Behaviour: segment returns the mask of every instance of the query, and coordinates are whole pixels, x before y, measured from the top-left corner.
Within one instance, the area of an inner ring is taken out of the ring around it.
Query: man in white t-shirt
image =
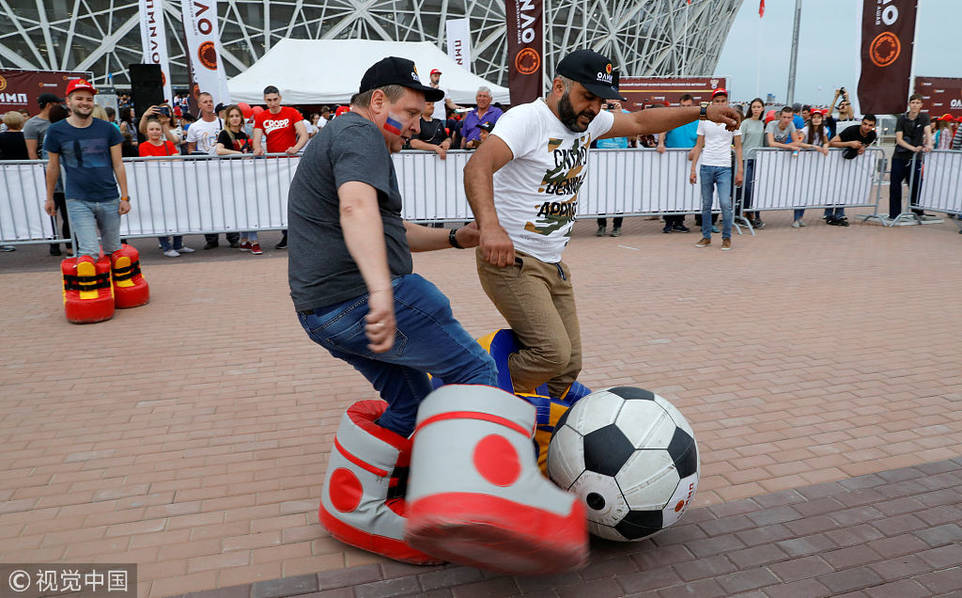
[[[482,287],[514,331],[521,349],[507,358],[514,392],[530,392],[546,381],[551,397],[574,399],[585,390],[575,382],[581,368],[580,331],[568,266],[561,261],[576,216],[578,197],[588,169],[589,144],[598,138],[633,137],[668,130],[701,117],[720,121],[734,129],[736,112],[726,106],[664,108],[632,113],[602,111],[602,103],[609,98],[623,100],[618,90],[618,75],[607,58],[591,50],[578,50],[561,60],[548,97],[517,106],[500,116],[492,133],[470,159],[464,170],[466,194],[480,228],[480,246],[475,256]]]
[[[459,107],[449,96],[447,91],[443,89],[445,96],[442,101],[434,102],[434,111],[431,118],[446,122],[447,120],[446,107],[454,111]],[[436,68],[430,71],[430,86],[433,88],[440,88],[439,81],[443,72]]]
[[[214,103],[211,94],[204,92],[198,95],[198,104],[200,111],[198,119],[189,126],[187,135],[188,153],[195,153],[212,154],[224,122],[217,115],[214,110]]]
[[[711,215],[714,193],[717,189],[723,219],[722,236],[722,251],[731,250],[731,236],[733,221],[732,196],[732,166],[731,149],[734,142],[736,167],[734,181],[735,186],[741,186],[743,177],[742,166],[742,146],[740,130],[728,131],[723,124],[703,121],[698,124],[696,144],[692,153],[690,180],[691,184],[695,184],[700,174],[701,181],[702,209],[701,226],[702,238],[696,243],[696,247],[703,248],[710,245],[712,232]],[[728,91],[720,87],[712,93],[711,104],[728,107]],[[701,164],[698,174],[695,166],[701,156]]]

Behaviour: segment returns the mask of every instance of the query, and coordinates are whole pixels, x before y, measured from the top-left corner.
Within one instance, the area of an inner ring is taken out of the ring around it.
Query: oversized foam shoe
[[[535,406],[537,427],[535,434],[535,441],[539,468],[546,476],[548,447],[558,421],[579,399],[591,393],[590,389],[575,380],[561,397],[551,397],[546,384],[539,385],[533,393],[517,393],[517,395]],[[500,329],[476,340],[494,358],[498,371],[498,387],[510,393],[515,393],[508,365],[508,359],[511,354],[518,351],[520,346],[515,335],[511,329]],[[432,378],[434,389],[443,385],[443,381],[437,378]]]
[[[410,440],[381,427],[374,423],[386,409],[388,403],[378,400],[356,402],[345,413],[336,434],[325,478],[319,510],[319,521],[335,538],[347,544],[397,560],[417,564],[438,564],[442,561],[412,548],[404,540],[403,535],[405,523],[403,498],[410,455]]]
[[[412,547],[446,560],[512,574],[543,574],[569,570],[584,565],[589,554],[585,511],[577,497],[557,487],[539,473],[531,443],[535,422],[535,407],[517,397],[494,387],[475,385],[447,385],[431,393],[419,407],[407,492],[407,524],[404,537]]]
[[[82,256],[78,258],[68,258],[61,261],[63,284],[63,299],[66,318],[73,323],[93,323],[110,319],[114,314],[114,299],[111,281],[111,266],[108,258],[102,257],[95,262],[91,256]]]
[[[123,244],[120,249],[111,254],[111,261],[113,270],[112,275],[114,286],[115,304],[117,308],[131,308],[146,304],[149,300],[149,285],[142,275],[139,260],[139,253],[137,249],[127,244]]]

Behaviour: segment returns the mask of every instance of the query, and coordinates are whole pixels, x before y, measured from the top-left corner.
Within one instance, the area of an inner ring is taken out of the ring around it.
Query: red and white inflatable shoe
[[[110,258],[112,266],[112,276],[114,287],[115,304],[117,308],[130,308],[140,306],[149,302],[149,285],[142,275],[139,260],[139,253],[137,249],[127,244],[122,244],[121,248],[111,254]]]
[[[397,560],[415,564],[439,564],[443,561],[412,548],[404,541],[405,513],[404,489],[410,456],[410,440],[374,423],[387,409],[387,403],[379,399],[356,402],[346,412],[337,431],[326,474],[319,511],[320,522],[337,540]]]
[[[533,405],[498,388],[478,385],[447,385],[432,392],[419,406],[407,493],[407,524],[404,537],[412,547],[446,560],[510,574],[544,574],[571,570],[587,564],[588,538],[585,509],[575,495],[560,489],[540,474],[532,441],[537,414]]]
[[[93,323],[108,320],[114,315],[115,303],[111,281],[111,266],[109,258],[101,256],[96,262],[91,256],[82,256],[78,258],[65,258],[61,263],[63,283],[63,299],[66,318],[73,323]]]

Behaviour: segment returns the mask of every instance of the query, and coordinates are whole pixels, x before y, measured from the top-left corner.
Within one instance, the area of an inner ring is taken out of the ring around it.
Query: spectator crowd
[[[766,227],[760,213],[752,210],[754,169],[757,149],[768,147],[792,152],[815,151],[828,155],[829,148],[843,149],[843,158],[854,158],[878,141],[876,116],[868,113],[857,119],[846,89],[840,87],[827,107],[798,104],[771,109],[760,97],[734,108],[743,116],[739,127],[731,133],[710,123],[695,121],[656,135],[593,141],[592,148],[653,148],[662,153],[671,148],[687,149],[691,164],[690,183],[701,185],[703,211],[695,216],[695,226],[701,228],[700,248],[709,245],[712,233],[722,235],[723,249],[729,247],[734,205],[740,202],[744,215],[757,230]],[[264,88],[264,107],[245,104],[216,105],[208,92],[195,97],[196,110],[192,113],[188,93],[177,93],[169,103],[150,107],[137,117],[129,94],[118,96],[118,111],[92,104],[92,116],[113,126],[123,157],[149,156],[173,159],[187,155],[230,155],[299,154],[330,121],[349,110],[348,106],[320,106],[305,117],[299,109],[282,105],[282,96],[274,85]],[[923,171],[921,160],[912,160],[916,154],[933,150],[962,150],[962,119],[945,114],[935,118],[922,111],[922,96],[912,95],[906,112],[899,116],[895,128],[895,147],[891,163],[888,218],[895,219],[901,212],[903,183],[909,183],[910,205],[916,205]],[[417,134],[405,142],[404,149],[434,152],[443,161],[451,149],[476,150],[495,129],[506,107],[494,102],[489,87],[478,88],[473,107],[461,107],[448,96],[437,102],[426,102]],[[13,111],[3,114],[0,129],[0,160],[49,160],[44,138],[50,126],[71,115],[62,98],[46,92],[37,99],[37,112]],[[228,246],[257,255],[263,254],[256,230],[225,234]],[[69,239],[71,232],[62,179],[58,178],[54,188],[52,218],[60,214],[62,236]],[[169,258],[193,252],[179,236],[158,238],[159,249]],[[690,232],[683,215],[664,215],[664,234]],[[624,217],[615,217],[609,234],[607,217],[598,218],[596,235],[620,236]],[[825,208],[823,218],[829,226],[849,226],[844,208]],[[721,203],[722,229],[717,226],[718,214],[711,214],[711,201],[716,192]],[[795,210],[792,227],[806,228],[805,210]],[[430,87],[441,89],[442,71],[435,69],[430,72]],[[727,91],[718,88],[711,96],[711,103],[728,103]],[[605,101],[603,110],[627,113],[618,100]],[[218,234],[208,234],[203,249],[219,247]],[[679,105],[693,105],[694,99],[688,94],[681,96]],[[933,218],[917,208],[911,208],[917,219]],[[62,255],[60,244],[50,244],[50,255]],[[276,249],[287,247],[286,230]],[[647,104],[641,109],[656,109],[663,104]]]

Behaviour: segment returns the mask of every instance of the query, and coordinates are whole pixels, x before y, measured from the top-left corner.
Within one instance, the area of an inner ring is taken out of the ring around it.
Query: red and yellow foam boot
[[[380,399],[356,402],[346,412],[337,431],[325,478],[319,510],[319,521],[335,538],[347,544],[393,559],[415,564],[439,564],[443,561],[416,550],[404,542],[405,510],[404,494],[411,447],[410,440],[374,423],[385,411],[388,404]]]
[[[114,313],[114,299],[111,281],[111,266],[108,258],[102,257],[95,262],[91,256],[82,256],[78,258],[66,258],[61,263],[63,282],[63,301],[67,320],[73,323],[92,323],[111,319]]]
[[[541,475],[531,443],[536,423],[535,406],[499,388],[479,385],[447,385],[432,392],[419,406],[407,491],[407,522],[404,537],[412,547],[442,559],[514,575],[565,572],[585,565],[588,557],[588,534],[585,510],[577,496],[561,489]]]
[[[110,257],[113,271],[112,275],[114,287],[115,304],[117,308],[130,308],[140,306],[149,302],[149,286],[141,273],[139,258],[139,252],[133,247],[127,244],[123,244],[120,249],[114,252]]]

